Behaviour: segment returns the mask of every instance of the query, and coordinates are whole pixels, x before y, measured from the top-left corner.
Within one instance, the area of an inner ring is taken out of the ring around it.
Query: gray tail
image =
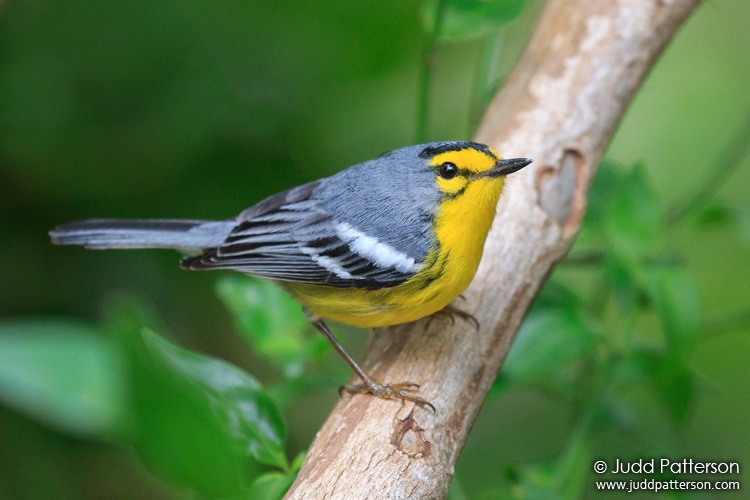
[[[58,226],[49,233],[53,243],[61,245],[82,245],[87,248],[100,249],[169,248],[191,250],[201,250],[220,246],[236,225],[237,221],[215,221],[164,219],[90,219]]]

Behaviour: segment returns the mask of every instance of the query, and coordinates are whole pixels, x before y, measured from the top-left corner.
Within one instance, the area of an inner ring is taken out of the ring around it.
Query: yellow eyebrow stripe
[[[430,163],[431,166],[437,166],[447,162],[454,163],[461,169],[468,170],[473,173],[477,173],[485,171],[493,167],[500,157],[490,148],[490,152],[496,157],[492,158],[483,152],[472,148],[467,148],[457,151],[449,151],[435,155]]]

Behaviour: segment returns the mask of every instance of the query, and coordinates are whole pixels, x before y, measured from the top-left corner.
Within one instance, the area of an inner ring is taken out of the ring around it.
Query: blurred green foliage
[[[217,292],[235,317],[239,330],[253,346],[255,352],[267,358],[289,378],[298,378],[303,375],[304,365],[313,353],[320,353],[327,347],[327,341],[321,337],[308,335],[309,323],[298,304],[278,286],[269,282],[251,279],[240,276],[225,276],[218,281]]]
[[[95,439],[122,433],[126,424],[124,362],[118,349],[97,329],[87,324],[64,320],[35,318],[27,320],[5,320],[0,328],[0,397],[5,404],[32,415],[63,432]]]
[[[628,168],[605,161],[591,187],[592,195],[581,235],[563,266],[587,268],[591,275],[587,293],[574,288],[557,274],[545,285],[520,330],[502,371],[493,388],[495,396],[519,388],[535,388],[570,409],[572,429],[563,453],[555,462],[523,467],[510,476],[507,495],[520,491],[547,498],[578,498],[591,488],[593,478],[586,482],[596,457],[594,444],[603,432],[622,434],[638,441],[638,453],[642,457],[680,456],[678,449],[662,439],[654,439],[646,429],[656,410],[669,420],[669,427],[678,435],[683,429],[696,396],[697,376],[690,364],[689,356],[695,348],[700,325],[701,303],[697,285],[677,259],[663,257],[674,250],[662,240],[670,233],[664,226],[663,213],[642,164]],[[645,393],[656,405],[644,410],[641,398]],[[655,314],[660,321],[644,323],[642,319]]]
[[[521,49],[541,2],[460,0],[352,2],[175,2],[7,2],[0,6],[0,213],[0,403],[0,498],[279,498],[292,482],[308,445],[349,372],[309,327],[296,304],[276,287],[244,276],[176,272],[177,255],[158,251],[101,253],[51,247],[45,232],[60,222],[93,216],[226,218],[272,193],[417,140],[469,138],[481,111]],[[748,130],[741,117],[748,112],[748,4],[728,0],[700,10],[665,55],[634,104],[592,186],[582,234],[535,301],[459,461],[450,498],[594,498],[592,461],[666,456],[739,461],[750,465],[750,439],[744,431],[750,412],[744,384],[750,374],[750,245]],[[365,335],[342,339],[355,351]]]

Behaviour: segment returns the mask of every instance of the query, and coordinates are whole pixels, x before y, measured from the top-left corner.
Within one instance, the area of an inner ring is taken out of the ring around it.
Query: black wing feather
[[[228,236],[223,244],[199,256],[183,259],[182,266],[188,269],[231,269],[270,279],[340,287],[368,288],[372,289],[394,286],[407,280],[414,274],[390,267],[380,267],[351,249],[349,244],[340,237],[336,227],[336,221],[325,210],[321,202],[310,197],[321,182],[317,181],[279,193],[264,200],[244,211],[237,218],[237,225]]]

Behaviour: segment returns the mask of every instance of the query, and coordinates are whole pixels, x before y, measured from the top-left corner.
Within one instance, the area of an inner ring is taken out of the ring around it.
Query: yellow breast
[[[409,280],[395,287],[373,290],[340,288],[287,282],[286,287],[306,307],[316,315],[361,327],[380,327],[414,321],[443,309],[467,288],[475,274],[482,256],[484,244],[492,223],[503,185],[503,177],[470,180],[458,196],[446,198],[440,205],[434,227],[434,232],[438,245],[426,258],[423,268]]]

